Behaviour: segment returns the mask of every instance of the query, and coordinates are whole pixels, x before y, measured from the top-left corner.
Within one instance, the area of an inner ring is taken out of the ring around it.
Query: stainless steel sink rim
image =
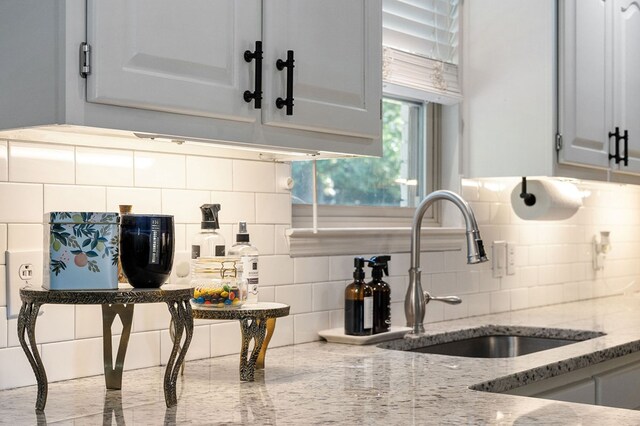
[[[464,329],[430,335],[425,334],[417,335],[409,335],[402,339],[381,343],[378,347],[389,349],[407,351],[414,351],[417,349],[431,347],[448,343],[463,341],[470,339],[492,336],[507,336],[550,339],[555,339],[564,341],[568,341],[564,345],[600,337],[606,334],[598,331],[565,329],[542,327],[533,327],[502,325],[483,325],[483,326]]]

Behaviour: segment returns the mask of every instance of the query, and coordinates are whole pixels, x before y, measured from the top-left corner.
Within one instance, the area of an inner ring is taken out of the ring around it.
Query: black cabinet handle
[[[263,58],[262,41],[255,41],[255,51],[246,50],[244,53],[244,60],[249,63],[255,58],[255,75],[254,92],[247,90],[243,93],[243,98],[248,104],[254,99],[254,106],[257,110],[261,108],[262,92],[262,60]]]
[[[621,139],[625,140],[624,141],[624,154],[623,161],[625,166],[628,166],[628,130],[626,130],[624,131],[624,135]]]
[[[615,132],[609,132],[608,138],[615,137],[615,154],[609,154],[609,159],[615,159],[615,163],[618,164],[622,161],[624,164],[624,166],[628,166],[628,130],[625,130],[623,135],[620,134],[619,127],[615,127]],[[620,140],[624,140],[624,158],[620,154]]]
[[[287,68],[286,81],[287,79],[286,95],[286,99],[279,97],[276,100],[276,105],[278,109],[282,109],[286,105],[286,115],[293,115],[294,98],[293,97],[293,80],[294,56],[294,51],[288,49],[287,54],[287,60],[278,59],[276,62],[277,69],[281,71],[285,68]]]
[[[609,153],[609,159],[615,159],[615,163],[618,164],[621,160],[619,149],[619,142],[621,137],[619,131],[619,127],[615,127],[615,132],[609,132],[608,137],[609,135],[609,140],[611,137],[615,137],[615,154],[613,154]]]

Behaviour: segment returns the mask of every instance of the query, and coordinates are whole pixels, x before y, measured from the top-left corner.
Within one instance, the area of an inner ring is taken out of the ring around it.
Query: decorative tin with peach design
[[[52,290],[109,289],[116,289],[118,284],[118,278],[117,270],[119,247],[119,234],[118,230],[119,214],[114,212],[51,212],[44,217],[49,220],[49,232],[45,237],[45,260],[44,287]]]

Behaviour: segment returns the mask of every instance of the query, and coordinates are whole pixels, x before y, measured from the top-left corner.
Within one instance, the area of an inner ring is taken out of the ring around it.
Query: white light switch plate
[[[43,269],[43,251],[5,251],[6,269],[7,309],[7,316],[11,318],[17,317],[22,304],[19,293],[20,288],[30,285],[33,287],[39,287],[42,285]]]

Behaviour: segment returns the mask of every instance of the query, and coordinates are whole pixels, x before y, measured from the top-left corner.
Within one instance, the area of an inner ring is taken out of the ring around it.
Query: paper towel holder
[[[524,200],[525,205],[530,206],[531,206],[535,205],[536,201],[536,199],[535,195],[531,193],[527,193],[526,178],[527,177],[522,177],[522,181],[520,197]]]

